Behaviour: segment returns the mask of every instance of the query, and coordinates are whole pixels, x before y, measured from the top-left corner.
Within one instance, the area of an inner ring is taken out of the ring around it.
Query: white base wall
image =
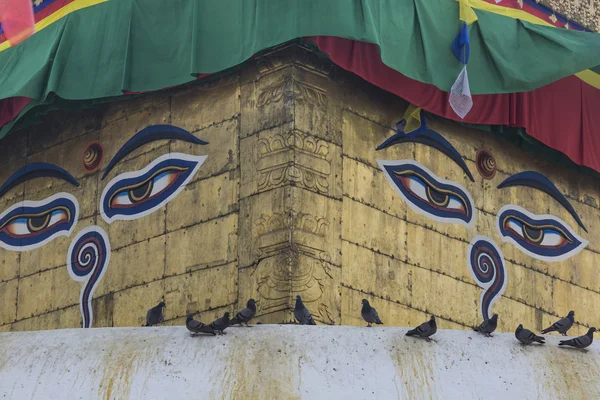
[[[522,347],[511,333],[495,334],[492,339],[467,331],[438,331],[432,343],[403,336],[407,328],[320,326],[259,325],[252,328],[229,327],[223,337],[191,336],[184,327],[75,329],[31,332],[0,333],[0,399],[184,399],[402,399],[438,398],[443,399],[600,399],[600,377],[599,348],[595,343],[585,352],[560,348],[556,344],[563,338],[556,335],[546,335],[547,345]]]

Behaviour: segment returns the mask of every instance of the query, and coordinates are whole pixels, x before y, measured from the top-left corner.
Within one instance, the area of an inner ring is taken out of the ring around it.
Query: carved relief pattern
[[[327,273],[321,263],[295,263],[291,254],[286,263],[273,264],[263,261],[259,264],[258,291],[260,307],[261,311],[266,313],[274,311],[289,309],[292,300],[297,295],[301,295],[304,303],[310,310],[314,317],[322,322],[333,324],[334,322],[329,311],[329,307],[324,302],[324,288],[328,280],[332,279]]]
[[[287,214],[276,213],[271,215],[263,215],[255,221],[259,253],[259,257],[265,258],[276,254],[284,247],[289,245],[291,227],[293,234],[303,235],[314,238],[311,243],[317,242],[316,247],[294,242],[294,248],[298,252],[289,252],[283,263],[272,258],[261,261],[257,268],[258,274],[258,291],[261,307],[264,312],[268,312],[288,309],[292,300],[297,295],[301,295],[304,302],[318,320],[325,323],[335,323],[323,298],[324,288],[328,281],[333,281],[328,262],[329,256],[324,250],[325,239],[330,223],[328,219],[301,212],[291,212]],[[312,257],[314,261],[310,262],[295,262],[299,254],[305,254]]]
[[[285,86],[286,82],[282,81],[264,88],[262,90],[258,96],[256,103],[256,107],[259,108],[263,107],[271,103],[279,102],[283,98],[285,91]]]
[[[298,131],[293,131],[286,134],[277,134],[272,137],[259,139],[255,147],[256,167],[258,174],[258,189],[263,190],[280,185],[286,181],[293,182],[297,185],[322,193],[329,193],[329,187],[328,178],[331,172],[331,165],[327,158],[330,150],[327,142],[304,134]]]
[[[321,217],[315,217],[311,215],[306,213],[298,212],[295,216],[294,221],[294,225],[295,229],[301,231],[310,233],[319,236],[324,237],[327,229],[330,225],[329,221],[325,218]]]
[[[317,269],[314,264],[301,263],[296,266],[292,266],[292,259],[288,257],[288,264],[274,266],[264,271],[262,271],[259,278],[258,291],[262,298],[268,301],[262,309],[269,310],[275,308],[288,307],[291,298],[295,298],[296,295],[301,295],[305,303],[313,302],[318,300],[322,297],[324,284],[322,283],[323,277],[317,276]]]
[[[330,223],[325,217],[316,217],[307,213],[293,211],[288,214],[284,214],[276,213],[272,215],[263,215],[255,221],[259,253],[258,256],[263,257],[273,254],[283,246],[287,246],[289,239],[288,229],[293,227],[293,233],[297,235],[302,235],[311,239],[311,243],[317,243],[316,247],[310,246],[300,243],[294,243],[294,247],[300,251],[321,261],[329,262],[329,256],[325,250],[325,239]]]
[[[295,99],[308,102],[310,104],[320,108],[327,108],[328,100],[325,94],[325,91],[320,88],[304,83],[294,82],[294,91]]]

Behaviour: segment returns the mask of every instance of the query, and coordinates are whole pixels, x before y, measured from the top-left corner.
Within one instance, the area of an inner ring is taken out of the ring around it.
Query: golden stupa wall
[[[23,201],[41,201],[58,193],[68,193],[78,201],[78,218],[69,236],[58,236],[43,246],[24,251],[0,249],[0,332],[75,327],[82,326],[82,282],[72,279],[67,253],[76,236],[86,228],[105,232],[111,257],[91,296],[92,326],[141,326],[147,309],[164,299],[166,324],[182,324],[187,312],[200,312],[204,322],[227,310],[235,313],[251,296],[259,302],[257,322],[274,323],[291,320],[295,297],[299,293],[319,323],[363,325],[360,315],[361,298],[369,298],[386,325],[415,326],[433,312],[442,328],[467,329],[480,321],[481,288],[473,278],[466,259],[470,241],[478,234],[491,238],[504,254],[506,289],[490,309],[500,315],[499,331],[511,331],[519,323],[537,331],[573,309],[578,322],[572,334],[599,323],[600,279],[595,269],[600,259],[600,219],[597,180],[554,165],[486,133],[428,116],[428,125],[449,141],[463,157],[474,178],[474,182],[442,152],[420,143],[405,143],[378,151],[374,149],[395,133],[395,123],[402,118],[407,104],[293,45],[260,57],[233,74],[209,83],[114,103],[80,113],[51,113],[43,124],[0,141],[0,185],[24,165],[42,161],[62,167],[80,182],[78,188],[57,178],[36,178],[15,186],[0,198],[0,213]],[[142,169],[168,153],[208,157],[179,193],[163,206],[139,218],[108,221],[102,214],[102,194],[113,178]],[[378,165],[377,160],[414,160],[439,177],[463,186],[474,200],[474,218],[470,226],[436,221],[409,207]],[[548,262],[527,255],[510,242],[503,242],[496,227],[496,214],[506,204],[520,205],[536,215],[549,214],[559,218],[590,244],[564,261]],[[173,139],[152,141],[131,152],[102,179],[108,163],[123,145],[138,132],[157,123],[181,127],[209,144],[200,145]],[[496,188],[506,177],[527,170],[539,171],[549,178],[568,199],[589,231],[585,232],[558,202],[542,191],[526,187]],[[484,147],[495,157],[497,170],[492,180],[483,179],[476,168],[476,153]],[[104,158],[97,172],[86,172],[82,159],[87,146],[96,140],[102,146]]]

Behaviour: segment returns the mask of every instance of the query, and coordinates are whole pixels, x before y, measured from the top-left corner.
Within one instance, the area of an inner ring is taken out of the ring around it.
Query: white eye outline
[[[445,223],[457,223],[464,226],[468,229],[472,227],[475,221],[477,211],[474,205],[474,201],[469,192],[465,187],[455,182],[441,178],[435,174],[429,169],[423,165],[413,160],[383,160],[377,159],[376,161],[390,183],[394,189],[412,210],[435,221]],[[448,217],[442,217],[432,214],[416,205],[412,200],[406,197],[404,193],[400,190],[384,166],[403,166],[405,165],[410,165],[418,167],[426,172],[439,183],[450,185],[463,191],[471,208],[471,217],[468,222],[458,218]]]
[[[520,206],[512,204],[506,204],[497,212],[496,219],[496,229],[502,241],[511,243],[524,253],[532,257],[541,261],[552,262],[556,262],[565,260],[575,255],[583,250],[588,244],[590,242],[583,238],[576,233],[571,226],[561,219],[553,215],[545,214],[536,214],[532,213]],[[500,217],[504,212],[513,210],[521,213],[527,216],[534,221],[538,221],[548,219],[555,221],[563,228],[567,230],[574,238],[580,242],[578,246],[561,255],[555,256],[546,256],[534,253],[524,247],[512,237],[502,233]]]
[[[12,251],[29,251],[40,247],[61,236],[69,237],[75,228],[79,220],[79,205],[77,199],[71,194],[64,192],[60,192],[41,200],[37,201],[24,200],[10,207],[0,214],[0,220],[16,209],[27,207],[34,207],[36,208],[45,206],[58,199],[66,199],[72,202],[75,211],[71,218],[73,222],[71,226],[68,230],[63,230],[56,232],[45,239],[39,242],[33,244],[16,246],[7,244],[0,240],[0,248]]]
[[[144,168],[140,170],[123,173],[113,178],[105,187],[100,198],[99,209],[100,207],[100,214],[105,222],[109,224],[117,220],[135,220],[146,216],[163,207],[181,192],[198,171],[200,166],[206,161],[207,155],[199,156],[181,153],[167,153],[157,158],[151,162]],[[123,180],[133,178],[137,178],[147,173],[160,163],[166,160],[171,160],[171,159],[195,162],[196,165],[185,179],[175,191],[154,206],[146,210],[133,214],[116,214],[112,216],[107,216],[103,208],[103,204],[108,193],[112,189],[114,185]]]

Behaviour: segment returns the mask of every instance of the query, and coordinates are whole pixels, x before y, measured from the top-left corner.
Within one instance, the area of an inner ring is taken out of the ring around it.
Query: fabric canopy
[[[222,0],[215,2],[196,0],[173,0],[167,5],[161,0],[121,0],[110,1],[69,14],[16,47],[0,52],[0,99],[19,96],[41,99],[50,92],[71,100],[115,96],[124,90],[137,91],[154,90],[187,82],[194,74],[216,72],[238,64],[263,49],[303,36],[335,36],[379,45],[382,62],[408,77],[448,91],[460,70],[449,45],[458,31],[458,6],[454,0],[293,0],[280,1],[260,0]],[[532,90],[586,69],[600,66],[600,34],[565,30],[523,22],[477,9],[478,23],[471,26],[471,60],[469,66],[472,94],[508,93]]]
[[[577,164],[589,167],[600,172],[600,91],[574,76],[570,76],[548,85],[530,92],[492,95],[475,95],[473,109],[464,119],[460,119],[453,111],[448,102],[449,94],[433,86],[409,78],[384,64],[380,59],[377,47],[371,44],[332,37],[313,37],[307,39],[316,44],[321,51],[329,55],[332,61],[345,69],[354,73],[373,84],[397,95],[429,112],[452,120],[481,125],[498,125],[525,128],[528,134],[548,146],[562,152]]]
[[[71,13],[55,21],[19,45],[0,52],[0,125],[1,139],[28,110],[51,101],[56,97],[69,100],[86,100],[107,98],[134,92],[157,90],[191,81],[201,74],[219,72],[239,64],[259,51],[298,37],[317,36],[329,40],[344,38],[353,44],[349,54],[330,52],[333,61],[351,70],[340,61],[350,57],[349,64],[374,63],[425,87],[427,92],[443,97],[447,94],[461,69],[452,51],[451,43],[458,30],[459,8],[455,0],[285,0],[223,0],[216,2],[197,0],[174,0],[167,4],[162,0],[113,0]],[[473,123],[498,124],[512,123],[532,130],[545,129],[534,117],[517,115],[524,112],[518,102],[499,102],[480,95],[522,96],[524,104],[530,102],[532,91],[565,78],[583,85],[573,74],[583,71],[594,79],[600,70],[600,34],[568,30],[515,19],[482,6],[483,0],[469,0],[478,21],[469,27],[471,55],[469,66],[470,89],[474,96],[474,108],[464,121]],[[412,102],[430,111],[449,118],[447,102],[443,105],[433,100],[421,106],[422,100]],[[410,100],[414,92],[393,89],[394,81],[374,83]],[[549,133],[553,138],[546,141],[566,153],[563,134]],[[600,170],[599,165],[575,151],[572,159]],[[590,120],[591,129],[580,126],[586,137],[593,137],[594,123]],[[600,154],[600,147],[595,146],[593,152]]]

